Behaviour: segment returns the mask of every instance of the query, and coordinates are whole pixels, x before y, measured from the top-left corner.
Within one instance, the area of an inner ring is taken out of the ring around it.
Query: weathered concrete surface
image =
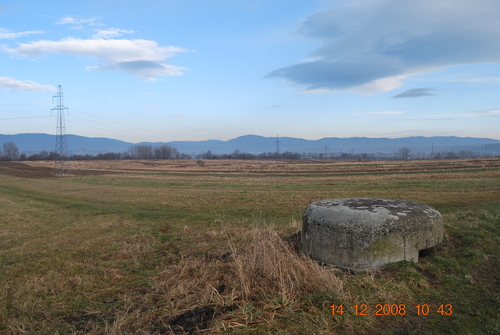
[[[442,247],[444,230],[442,216],[437,210],[430,206],[414,202],[398,200],[365,198],[345,198],[324,200],[313,203],[308,206],[303,215],[302,236],[302,248],[312,259],[340,267],[354,270],[380,267],[387,264],[404,260],[418,262],[419,250]]]

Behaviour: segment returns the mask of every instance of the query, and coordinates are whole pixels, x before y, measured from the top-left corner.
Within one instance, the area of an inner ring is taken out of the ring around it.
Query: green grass
[[[165,334],[176,330],[169,323],[194,307],[212,306],[216,315],[207,325],[206,333],[257,334],[331,334],[500,334],[500,176],[498,169],[492,168],[469,173],[418,171],[414,173],[349,175],[304,174],[182,173],[161,172],[145,175],[141,172],[116,176],[78,176],[62,178],[32,179],[0,176],[0,334]],[[265,240],[275,232],[285,239],[300,230],[301,213],[311,201],[341,197],[375,197],[411,200],[429,204],[443,213],[445,222],[445,247],[421,256],[419,263],[400,262],[378,270],[351,274],[310,263],[303,257],[285,248],[272,249],[264,256],[258,251],[270,247]],[[373,311],[377,304],[405,304],[409,313],[404,316],[354,316],[354,305],[366,304]],[[416,304],[452,304],[453,315],[416,315]],[[331,315],[331,304],[344,304],[345,315]],[[283,259],[287,265],[278,274],[272,271]],[[254,266],[252,272],[245,272],[238,265]]]

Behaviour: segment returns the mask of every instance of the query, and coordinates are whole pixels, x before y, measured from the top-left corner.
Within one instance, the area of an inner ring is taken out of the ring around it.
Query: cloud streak
[[[75,18],[70,16],[66,16],[61,18],[57,21],[54,23],[57,25],[71,24],[76,25],[88,24],[91,25],[101,25],[95,22],[98,21],[94,18],[88,19]]]
[[[285,80],[302,90],[313,91],[354,91],[369,86],[369,93],[385,92],[401,86],[406,77],[439,71],[449,66],[486,63],[500,63],[500,21],[498,17],[500,13],[500,2],[493,0],[426,0],[414,1],[382,0],[368,6],[358,6],[328,9],[316,13],[308,17],[299,30],[301,36],[319,41],[322,45],[312,52],[310,60],[277,69],[269,73],[267,77]],[[387,85],[387,79],[392,79],[392,85]]]
[[[0,87],[7,91],[12,91],[16,92],[23,91],[36,92],[49,90],[50,91],[56,91],[55,87],[48,85],[43,85],[29,80],[23,81],[8,77],[0,77]]]
[[[415,118],[399,119],[396,121],[445,121],[454,119],[452,117],[440,118],[434,117],[436,118],[429,117],[431,118]]]
[[[500,117],[500,110],[498,109],[487,109],[489,110],[484,110],[472,111],[463,113],[455,114],[450,114],[450,116],[465,117]]]
[[[436,95],[430,92],[436,90],[432,88],[417,88],[415,89],[410,89],[396,95],[391,98],[412,98],[428,96],[434,96]]]
[[[35,31],[15,32],[11,32],[10,30],[2,28],[0,28],[0,39],[16,39],[20,37],[27,36],[27,35],[40,34],[45,33],[42,31]]]
[[[135,32],[132,30],[128,30],[113,28],[108,28],[110,29],[106,29],[97,31],[97,33],[92,36],[92,38],[99,39],[104,39],[114,37],[118,37],[124,34],[130,34]]]
[[[97,60],[100,64],[87,66],[85,70],[118,70],[123,71],[133,76],[146,80],[156,80],[158,77],[182,75],[186,68],[165,64],[164,62],[169,58],[180,52],[188,51],[178,47],[168,46],[160,46],[157,42],[149,40],[137,39],[130,40],[126,39],[111,39],[97,38],[87,39],[67,38],[57,41],[43,40],[27,43],[19,43],[17,48],[2,47],[1,51],[14,55],[26,57],[38,57],[53,54],[61,54],[77,56],[86,56]]]
[[[372,111],[374,112],[369,112],[363,113],[361,114],[372,115],[398,115],[403,114],[406,112],[404,111]]]
[[[500,109],[490,109],[486,110],[482,110],[472,111],[462,113],[450,114],[440,114],[426,117],[416,118],[411,118],[399,119],[396,121],[438,121],[451,120],[459,118],[488,118],[486,117],[500,118]]]

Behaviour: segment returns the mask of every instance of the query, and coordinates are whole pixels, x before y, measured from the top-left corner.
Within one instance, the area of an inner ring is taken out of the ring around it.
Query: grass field
[[[500,159],[396,162],[268,161],[167,161],[84,161],[71,163],[72,176],[52,177],[53,162],[0,162],[0,334],[431,334],[500,334]],[[445,246],[441,249],[420,256],[419,263],[401,262],[376,270],[352,274],[312,262],[300,252],[299,237],[302,211],[314,200],[343,197],[371,197],[410,200],[432,205],[442,213],[445,223]],[[379,305],[397,305],[402,315],[373,315]],[[332,304],[343,306],[344,313],[332,315]],[[360,309],[364,303],[368,315],[356,315],[355,305]]]

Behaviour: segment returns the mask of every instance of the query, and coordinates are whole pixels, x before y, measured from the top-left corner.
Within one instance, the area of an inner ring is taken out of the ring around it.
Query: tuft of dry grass
[[[322,292],[328,292],[339,296],[343,296],[343,282],[331,268],[323,267],[304,255],[298,254],[291,245],[280,236],[275,228],[260,228],[245,230],[238,229],[239,236],[235,237],[228,230],[229,246],[230,252],[217,257],[199,257],[193,256],[181,257],[178,263],[165,269],[158,277],[157,290],[157,300],[161,300],[161,311],[170,312],[170,316],[163,321],[165,325],[185,313],[209,306],[214,309],[214,320],[205,331],[211,333],[218,333],[222,329],[232,329],[254,325],[273,324],[273,319],[278,309],[300,310],[307,307],[305,296]],[[254,315],[257,308],[261,311]]]
[[[326,291],[334,291],[339,294],[342,290],[342,283],[333,272],[321,266],[306,256],[297,254],[278,234],[274,229],[269,228],[265,229],[255,229],[251,232],[252,238],[250,246],[242,252],[237,253],[233,245],[232,250],[236,255],[234,259],[234,269],[236,277],[243,299],[255,301],[264,299],[270,296],[279,295],[283,302],[296,303],[306,293]]]

